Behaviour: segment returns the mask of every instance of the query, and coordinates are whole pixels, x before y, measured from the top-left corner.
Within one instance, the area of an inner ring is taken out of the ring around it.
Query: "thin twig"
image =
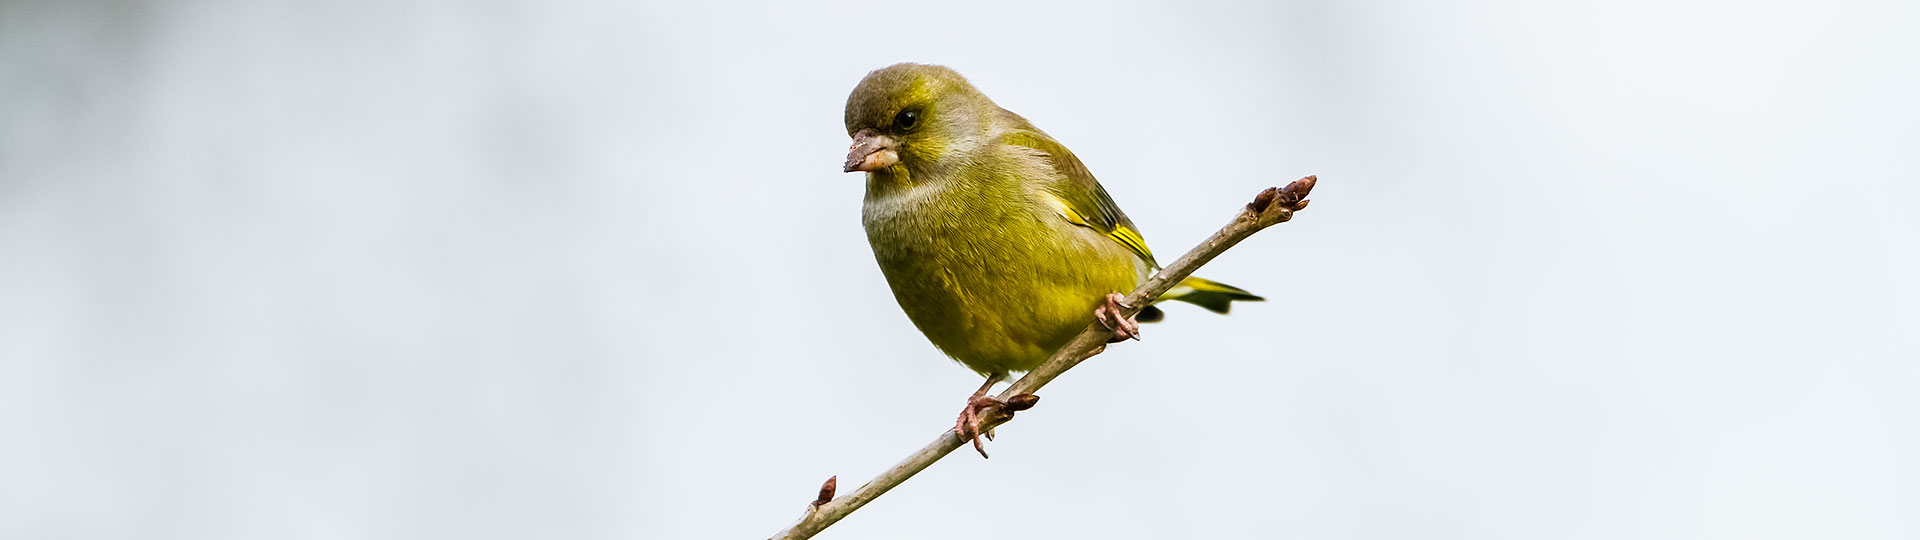
[[[1291,219],[1294,213],[1307,207],[1306,197],[1316,182],[1316,177],[1308,176],[1281,188],[1266,188],[1227,225],[1177,260],[1159,271],[1124,298],[1125,316],[1132,316],[1217,256],[1256,232]],[[847,495],[824,502],[815,500],[802,519],[773,536],[772,540],[799,540],[809,538],[908,479],[966,443],[954,431],[948,431],[904,460]],[[997,396],[1003,400],[1033,393],[1075,365],[1103,351],[1113,332],[1096,322],[1080,333],[1046,360]],[[988,430],[1011,419],[1011,413],[991,411],[981,427]],[[831,488],[822,489],[822,499],[831,498]]]

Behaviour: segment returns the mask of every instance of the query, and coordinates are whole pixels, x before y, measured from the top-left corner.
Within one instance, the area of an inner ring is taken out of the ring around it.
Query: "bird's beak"
[[[862,129],[854,134],[843,172],[869,172],[885,168],[898,163],[899,156],[896,150],[896,142],[891,138],[880,134],[872,129]]]

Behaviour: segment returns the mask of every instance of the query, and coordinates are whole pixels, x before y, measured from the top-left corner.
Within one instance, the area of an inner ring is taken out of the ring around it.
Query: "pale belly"
[[[929,340],[957,361],[984,375],[1028,371],[1093,321],[1093,311],[1107,293],[1131,291],[1150,270],[1126,248],[1100,234],[1024,204],[968,204],[949,201],[938,209],[913,211],[869,202],[864,222],[878,262],[904,312]]]

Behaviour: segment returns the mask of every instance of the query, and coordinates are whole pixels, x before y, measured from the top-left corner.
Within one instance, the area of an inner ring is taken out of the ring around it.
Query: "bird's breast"
[[[1140,264],[1119,245],[1064,220],[1018,192],[942,190],[928,185],[869,199],[863,207],[863,222],[876,258],[902,309],[934,344],[969,367],[984,373],[1028,370],[1091,320],[1091,309],[1106,292],[1126,292],[1139,282]]]

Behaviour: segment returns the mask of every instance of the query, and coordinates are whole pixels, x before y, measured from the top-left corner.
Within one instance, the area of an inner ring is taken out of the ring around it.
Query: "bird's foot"
[[[1124,303],[1124,295],[1117,293],[1110,293],[1105,298],[1104,302],[1095,309],[1096,320],[1114,332],[1114,336],[1109,339],[1108,343],[1117,343],[1128,339],[1139,340],[1140,332],[1139,325],[1131,318],[1120,315],[1127,309]]]
[[[990,420],[999,420],[994,415],[1002,415],[1006,418],[1011,418],[1015,412],[1025,410],[1034,406],[1040,398],[1032,394],[1020,394],[1005,401],[979,392],[970,397],[967,405],[960,414],[953,430],[963,440],[970,440],[974,448],[984,458],[989,458],[980,439],[984,436],[988,441],[993,439],[992,427],[986,427]]]

